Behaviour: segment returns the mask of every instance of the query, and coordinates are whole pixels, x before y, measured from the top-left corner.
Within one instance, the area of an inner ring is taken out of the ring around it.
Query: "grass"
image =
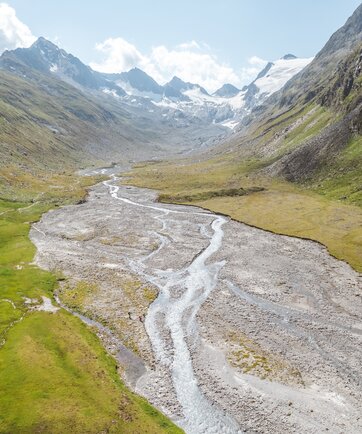
[[[88,298],[97,293],[99,290],[98,286],[93,283],[82,280],[76,282],[74,286],[72,286],[67,282],[61,289],[59,293],[62,302],[67,306],[73,310],[81,313],[85,313],[85,306]]]
[[[0,210],[0,433],[95,433],[178,433],[182,431],[144,400],[127,389],[119,377],[115,361],[106,353],[97,337],[79,320],[61,309],[55,314],[33,310],[26,302],[27,298],[39,304],[43,295],[52,298],[58,283],[58,277],[51,273],[40,269],[32,263],[35,249],[28,237],[31,222],[38,220],[43,213],[54,207],[82,200],[86,192],[85,188],[100,179],[94,178],[79,178],[65,174],[32,176],[24,173],[11,177],[11,171],[6,171],[6,181],[1,184],[1,195]]]
[[[9,332],[7,343],[0,352],[0,432],[7,433],[49,432],[56,433],[98,433],[102,432],[117,433],[158,433],[162,432],[173,433],[182,432],[162,415],[151,407],[146,401],[130,392],[119,379],[114,360],[104,352],[97,338],[79,320],[62,311],[56,314],[41,312],[31,314]]]
[[[305,114],[305,118],[302,122],[291,131],[286,133],[284,142],[279,152],[282,156],[285,151],[291,149],[295,148],[302,143],[313,137],[321,131],[328,125],[332,118],[332,114],[324,108],[320,107],[313,107],[310,111]]]
[[[173,196],[169,194],[160,194],[159,199],[162,202],[166,202],[168,201],[184,203],[186,202],[201,201],[219,197],[235,197],[242,196],[253,193],[257,191],[261,191],[264,189],[261,187],[254,187],[246,189],[242,188],[236,188],[222,189],[209,191],[205,191],[197,193],[180,195],[180,194]]]
[[[362,136],[354,136],[348,146],[338,157],[319,171],[309,183],[312,189],[328,198],[343,200],[355,205],[362,206]]]
[[[362,271],[362,209],[326,199],[318,195],[301,190],[287,184],[274,184],[272,187],[263,192],[237,199],[227,198],[204,201],[197,204],[214,211],[228,214],[233,218],[251,225],[277,233],[315,240],[325,245],[333,256],[346,261],[358,271]]]
[[[263,379],[273,380],[277,380],[282,382],[304,384],[300,372],[289,363],[279,357],[264,350],[254,341],[239,331],[231,331],[226,337],[226,341],[231,345],[231,349],[228,354],[228,359],[231,365],[243,371],[244,373],[258,376]]]
[[[125,182],[136,186],[153,188],[159,190],[163,200],[178,203],[187,203],[200,206],[215,212],[226,214],[236,220],[277,233],[311,239],[324,244],[332,255],[347,262],[358,271],[362,271],[362,208],[353,204],[348,204],[348,200],[335,200],[340,193],[335,194],[330,186],[335,186],[339,182],[346,188],[356,189],[359,183],[354,180],[350,183],[348,177],[361,176],[361,166],[357,160],[361,154],[360,137],[342,154],[340,161],[351,161],[356,165],[355,176],[348,169],[341,178],[335,177],[328,180],[325,174],[323,179],[330,184],[318,189],[316,180],[304,186],[259,176],[256,169],[264,164],[254,160],[239,160],[231,155],[195,163],[187,161],[154,163],[136,166]],[[231,189],[263,190],[240,196],[201,197],[208,191]]]

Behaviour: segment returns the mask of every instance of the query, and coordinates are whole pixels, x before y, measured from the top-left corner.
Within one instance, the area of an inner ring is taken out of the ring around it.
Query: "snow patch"
[[[261,95],[265,93],[269,95],[277,91],[283,87],[289,79],[295,75],[299,72],[313,60],[313,58],[297,58],[295,59],[280,59],[274,62],[273,66],[271,67],[266,76],[259,79],[254,82],[260,91]]]
[[[104,88],[103,87],[102,92],[108,95],[110,95],[116,98],[119,98],[119,95],[117,93],[114,89]]]
[[[52,64],[49,69],[51,73],[52,72],[54,73],[58,71],[58,65],[54,64]]]
[[[237,120],[232,120],[224,122],[223,121],[222,125],[232,130],[238,125],[239,125],[239,121]]]

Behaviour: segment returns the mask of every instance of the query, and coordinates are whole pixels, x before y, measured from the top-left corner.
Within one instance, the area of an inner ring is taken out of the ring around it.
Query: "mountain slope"
[[[39,38],[30,48],[4,52],[0,59],[0,103],[2,119],[0,150],[2,154],[1,166],[15,164],[30,168],[42,167],[55,168],[64,167],[82,167],[92,164],[109,164],[115,161],[123,161],[160,156],[170,153],[176,153],[206,144],[224,133],[224,129],[192,116],[186,116],[174,109],[158,107],[146,99],[131,98],[115,83],[103,74],[94,71],[79,60],[43,38]],[[142,71],[134,71],[137,76],[146,77]],[[154,84],[151,78],[147,76],[148,83]]]
[[[0,103],[2,119],[1,142],[2,165],[20,163],[29,167],[46,166],[55,168],[67,165],[76,166],[98,162],[112,161],[122,158],[126,150],[128,159],[146,152],[149,144],[152,153],[152,130],[149,131],[148,141],[138,122],[131,122],[132,115],[118,106],[112,101],[100,101],[90,95],[86,95],[64,82],[32,71],[32,82],[0,70],[1,81],[0,86]],[[141,143],[137,148],[133,146],[137,140]],[[157,138],[154,133],[155,143]]]
[[[313,179],[324,166],[332,167],[333,163],[352,141],[362,133],[361,123],[362,115],[362,4],[343,27],[333,34],[331,38],[309,65],[289,81],[280,91],[275,93],[261,106],[256,108],[244,122],[248,126],[241,129],[230,142],[226,142],[222,152],[229,152],[228,149],[234,148],[241,158],[259,158],[263,166],[262,173],[274,176],[281,176],[288,180],[303,182]],[[360,157],[357,152],[355,164],[359,167]],[[338,176],[344,177],[342,168]],[[324,170],[326,177],[328,171]]]

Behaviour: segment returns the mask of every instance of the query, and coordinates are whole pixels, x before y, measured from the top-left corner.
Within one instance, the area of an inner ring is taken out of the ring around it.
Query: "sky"
[[[176,75],[186,81],[198,83],[212,92],[228,81],[239,87],[250,82],[268,61],[274,61],[288,52],[304,58],[313,57],[323,46],[334,31],[339,28],[360,4],[360,0],[154,0],[8,0],[5,4],[0,1],[0,50],[29,46],[38,36],[44,36],[97,70],[105,72],[121,72],[136,66],[146,71],[162,85]]]

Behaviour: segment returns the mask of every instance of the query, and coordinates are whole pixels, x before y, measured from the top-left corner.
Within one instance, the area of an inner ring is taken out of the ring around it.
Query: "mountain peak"
[[[188,88],[187,83],[183,81],[183,80],[176,76],[174,76],[167,84],[167,86],[171,87],[180,92]]]
[[[183,81],[183,80],[176,76],[174,76],[171,80],[171,81],[167,83],[167,86],[171,87],[178,91],[179,92],[190,90],[194,88],[195,88],[199,89],[202,94],[208,95],[207,91],[201,86],[197,84],[192,83]]]
[[[137,74],[145,76],[147,75],[144,71],[139,68],[135,66],[136,67],[131,68],[128,72],[128,74],[133,73],[133,74]]]
[[[52,42],[43,37],[39,37],[32,45],[31,48],[45,49],[49,51],[49,50],[54,51],[59,51],[59,47]]]
[[[287,54],[286,54],[280,59],[284,60],[288,60],[297,59],[297,58],[298,57],[293,54],[289,53]]]
[[[268,62],[266,66],[261,70],[253,82],[253,83],[261,78],[265,77],[269,71],[274,65],[274,63],[272,62]]]
[[[229,98],[234,96],[238,94],[240,91],[240,89],[229,83],[226,83],[213,94],[213,95],[225,98]]]
[[[120,74],[121,80],[128,84],[132,87],[142,92],[150,92],[156,94],[163,94],[163,88],[150,76],[145,72],[137,67],[135,67],[127,72],[123,72]]]
[[[170,85],[177,84],[186,84],[183,80],[176,76],[174,76],[170,81],[168,84]]]
[[[85,88],[96,90],[109,89],[113,91],[120,97],[126,94],[120,87],[106,79],[101,73],[94,71],[88,66],[84,64],[76,57],[59,48],[52,42],[40,36],[29,48],[18,48],[3,54],[0,58],[0,65],[4,68],[17,73],[23,76],[24,74],[29,75],[29,70],[36,70],[46,74],[65,78],[68,83]]]

